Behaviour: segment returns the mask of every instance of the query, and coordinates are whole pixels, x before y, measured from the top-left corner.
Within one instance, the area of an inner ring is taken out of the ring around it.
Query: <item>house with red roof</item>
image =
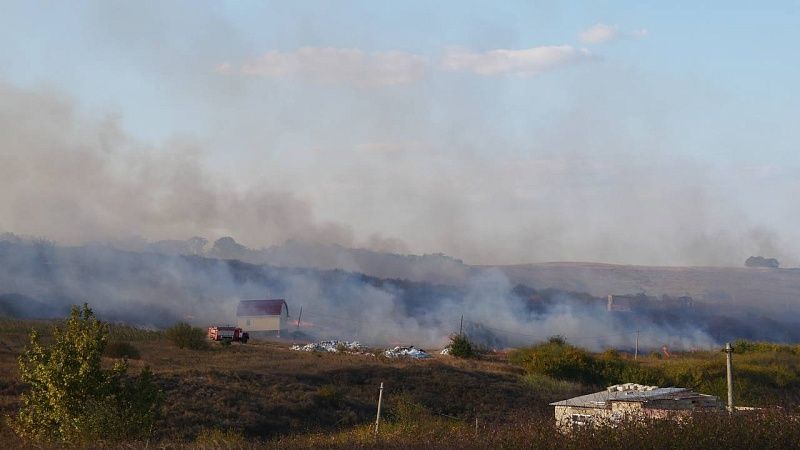
[[[288,305],[284,299],[265,299],[263,300],[246,300],[239,303],[237,309],[237,326],[247,332],[252,333],[256,333],[273,334],[279,337],[283,331],[284,335],[288,327]]]

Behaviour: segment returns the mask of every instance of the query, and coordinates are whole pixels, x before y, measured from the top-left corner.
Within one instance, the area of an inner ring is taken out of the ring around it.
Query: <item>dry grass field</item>
[[[610,431],[569,436],[560,435],[553,426],[552,411],[548,403],[593,391],[599,387],[547,376],[511,363],[503,353],[466,360],[437,354],[429,360],[393,360],[380,356],[298,352],[291,350],[288,342],[255,341],[246,345],[213,345],[207,350],[179,349],[160,333],[121,326],[111,326],[111,342],[128,342],[138,350],[140,358],[129,361],[132,374],[145,365],[151,367],[166,398],[163,417],[150,442],[98,443],[97,448],[447,448],[655,448],[643,443],[631,446],[631,438],[645,436],[666,443],[658,448],[692,448],[698,439],[731,444],[723,448],[749,448],[760,443],[786,448],[799,441],[796,405],[786,404],[785,414],[750,417],[721,417],[677,424],[634,424]],[[20,384],[16,358],[25,346],[30,328],[42,331],[45,341],[54,322],[0,320],[0,415],[13,415],[19,406],[18,399],[25,386]],[[695,353],[667,361],[644,357],[643,368],[656,367],[682,374],[688,365],[699,370],[686,372],[692,376],[719,375],[719,355]],[[768,359],[776,370],[796,375],[798,356],[793,347],[760,348],[771,344],[756,344],[739,360],[766,367]],[[384,383],[384,420],[379,437],[374,436],[372,429],[379,384]],[[30,445],[19,440],[3,420],[0,437],[8,449]],[[784,388],[796,388],[793,376]],[[104,364],[113,365],[114,358],[106,358]],[[763,395],[781,395],[775,389]],[[776,378],[766,371],[758,376]]]
[[[531,389],[529,385],[521,382],[522,369],[509,364],[502,355],[490,360],[464,360],[438,355],[428,360],[392,360],[382,356],[309,353],[291,350],[288,342],[252,341],[246,345],[234,344],[226,347],[216,344],[207,350],[179,349],[158,333],[139,331],[125,327],[112,327],[112,340],[122,338],[138,350],[142,358],[129,361],[131,373],[137,373],[144,364],[151,368],[166,395],[165,415],[156,438],[182,442],[193,441],[202,432],[210,430],[232,430],[250,439],[266,440],[285,435],[314,431],[337,430],[374,420],[379,384],[384,383],[385,412],[390,416],[399,400],[421,405],[433,413],[469,420],[477,415],[487,420],[502,422],[525,417],[547,417],[550,413],[547,403],[578,392],[578,385],[566,384],[569,392]],[[36,327],[46,334],[51,322],[0,321],[0,415],[13,414],[18,405],[18,397],[23,388],[18,381],[17,357],[24,347],[30,327]]]

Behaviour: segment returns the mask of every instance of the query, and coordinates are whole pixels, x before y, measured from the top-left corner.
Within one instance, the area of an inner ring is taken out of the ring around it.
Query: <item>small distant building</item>
[[[607,311],[622,312],[631,312],[636,301],[636,297],[631,295],[614,295],[610,294],[607,298]]]
[[[671,297],[663,294],[661,302],[664,309],[679,310],[684,309],[682,310],[691,309],[694,307],[694,301],[692,297],[687,295],[676,297]]]
[[[724,406],[717,397],[698,393],[686,388],[647,386],[631,383],[612,386],[603,391],[553,403],[556,422],[561,429],[568,430],[576,427],[589,426],[613,425],[627,418],[638,417],[662,419],[679,418],[698,411],[720,412],[724,410]]]
[[[266,299],[264,300],[250,300],[242,301],[238,304],[237,311],[237,326],[250,333],[265,334],[272,334],[278,336],[288,328],[288,305],[284,299]]]

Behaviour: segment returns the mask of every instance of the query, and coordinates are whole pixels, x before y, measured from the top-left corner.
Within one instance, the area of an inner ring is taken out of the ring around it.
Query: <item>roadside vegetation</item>
[[[9,420],[11,428],[24,440],[40,443],[63,443],[72,445],[109,440],[138,439],[150,434],[160,414],[161,393],[153,381],[152,373],[146,366],[134,380],[127,376],[127,363],[118,360],[110,369],[103,368],[101,364],[108,337],[108,326],[96,318],[87,304],[81,308],[73,307],[69,318],[63,327],[54,327],[52,331],[52,345],[44,344],[35,330],[31,332],[28,346],[19,358],[20,379],[29,386],[21,395],[22,404],[15,416]]]
[[[209,346],[208,341],[206,336],[206,332],[202,329],[183,322],[180,322],[171,327],[166,330],[165,334],[168,339],[179,348],[184,349],[184,348],[192,350],[206,350]]]
[[[630,382],[649,385],[689,387],[704,393],[726,398],[726,377],[725,354],[721,351],[699,351],[675,353],[668,359],[657,353],[634,360],[631,354],[624,354],[611,349],[601,353],[592,353],[568,343],[561,338],[555,337],[544,343],[513,351],[509,356],[510,362],[524,369],[529,376],[546,376],[556,380],[575,382],[598,389],[615,384]],[[790,345],[747,341],[742,340],[734,342],[734,382],[736,403],[740,405],[757,406],[791,406],[800,404],[800,345]]]

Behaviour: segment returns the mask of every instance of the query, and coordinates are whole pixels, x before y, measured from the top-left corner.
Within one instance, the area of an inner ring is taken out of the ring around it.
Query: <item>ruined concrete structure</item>
[[[724,406],[717,397],[698,393],[686,388],[646,386],[632,383],[611,386],[603,391],[553,403],[555,418],[558,426],[565,430],[583,426],[613,425],[625,419],[637,417],[670,419],[682,417],[697,411],[709,411],[718,412],[724,410]]]

